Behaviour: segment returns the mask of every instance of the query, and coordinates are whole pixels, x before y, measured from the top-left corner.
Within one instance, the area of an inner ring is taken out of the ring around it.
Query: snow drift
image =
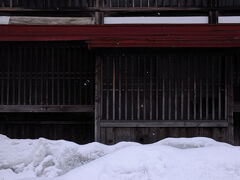
[[[0,135],[0,180],[27,179],[34,179],[38,177],[45,180],[49,178],[56,180],[77,180],[81,179],[96,180],[110,180],[114,179],[127,180],[156,180],[174,180],[172,179],[185,180],[190,179],[198,180],[202,179],[207,180],[240,180],[240,148],[224,143],[217,142],[211,139],[199,137],[197,138],[168,138],[152,144],[144,145],[136,143],[122,142],[112,146],[109,146],[98,143],[92,143],[84,145],[78,145],[74,143],[61,140],[57,141],[49,140],[42,138],[34,140],[27,139],[21,140],[7,138],[6,136]]]

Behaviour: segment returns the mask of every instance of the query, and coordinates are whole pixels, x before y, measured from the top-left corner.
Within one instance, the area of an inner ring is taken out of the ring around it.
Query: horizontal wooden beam
[[[18,125],[16,124],[23,125],[29,124],[36,125],[74,125],[85,124],[83,125],[89,124],[93,124],[93,121],[80,121],[82,120],[76,121],[47,121],[49,120],[45,121],[37,121],[33,119],[32,121],[26,121],[18,120],[14,120],[0,121],[0,125],[3,124],[11,124]]]
[[[0,41],[72,41],[70,40],[86,41],[90,47],[240,47],[240,25],[238,24],[217,25],[197,24],[189,24],[187,25],[114,25],[0,25]]]
[[[94,106],[92,105],[55,105],[0,105],[0,112],[94,112]]]
[[[185,120],[187,121],[179,120],[166,120],[150,121],[146,120],[132,121],[123,121],[106,120],[102,120],[100,123],[100,127],[106,127],[104,128],[111,127],[124,127],[128,128],[133,127],[131,128],[137,127],[141,128],[148,127],[228,127],[228,122],[224,120],[217,120],[213,121],[203,120]]]

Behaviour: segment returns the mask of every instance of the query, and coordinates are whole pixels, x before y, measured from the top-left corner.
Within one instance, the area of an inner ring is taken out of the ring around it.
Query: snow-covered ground
[[[0,180],[27,179],[36,180],[37,177],[43,180],[98,180],[160,180],[203,180],[240,180],[240,147],[235,147],[225,143],[220,143],[208,138],[196,137],[198,138],[168,138],[153,144],[143,145],[138,143],[122,142],[112,146],[109,146],[98,143],[92,143],[84,145],[78,145],[74,143],[61,140],[57,141],[49,140],[42,138],[34,140],[26,139],[10,139],[4,135],[0,135]]]

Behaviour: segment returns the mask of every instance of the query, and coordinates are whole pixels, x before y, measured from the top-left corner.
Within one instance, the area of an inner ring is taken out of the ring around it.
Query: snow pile
[[[74,168],[78,167],[121,148],[128,146],[134,145],[136,143],[129,143],[125,142],[119,143],[113,146],[108,146],[98,143],[92,143],[84,145],[79,145],[75,143],[62,140],[55,141],[42,138],[34,140],[28,139],[10,139],[3,135],[0,135],[0,180],[5,179],[3,180],[19,177],[54,177],[62,175]]]
[[[217,142],[208,138],[168,138],[152,144],[147,145],[143,145],[136,143],[131,143],[123,142],[112,146],[108,146],[97,143],[92,143],[85,145],[79,145],[65,141],[53,141],[41,138],[37,140],[23,140],[9,139],[4,136],[0,136],[0,180],[26,179],[38,177],[42,180],[75,180],[83,179],[94,180],[110,180],[114,179],[123,180],[172,180],[176,179],[181,180],[211,180],[240,180],[240,148],[224,143]]]

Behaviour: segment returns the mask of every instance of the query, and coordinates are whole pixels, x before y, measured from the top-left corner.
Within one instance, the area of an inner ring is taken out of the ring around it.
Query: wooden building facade
[[[52,1],[2,0],[0,4],[0,14],[11,17],[8,25],[0,25],[0,133],[5,134],[13,138],[31,138],[44,137],[52,139],[66,139],[81,143],[96,141],[111,144],[121,141],[135,141],[143,143],[151,143],[167,137],[190,137],[199,136],[210,137],[220,141],[232,143],[236,145],[240,145],[240,92],[240,62],[240,24],[218,24],[219,16],[239,15],[240,3],[236,1],[214,0],[194,0],[190,1],[176,0],[129,0],[123,1],[111,0],[103,1],[99,0],[91,1]],[[138,17],[141,16],[158,17],[185,16],[191,17],[198,16],[208,16],[208,24],[158,24],[138,25],[134,24],[108,25],[104,24],[104,18],[109,17]],[[80,23],[85,22],[87,18],[92,18],[93,25],[82,24],[72,25],[65,23],[61,25],[45,24],[47,16],[51,18],[77,17],[85,19]],[[35,19],[26,25],[26,18],[34,18],[42,19],[40,24],[34,25]]]

